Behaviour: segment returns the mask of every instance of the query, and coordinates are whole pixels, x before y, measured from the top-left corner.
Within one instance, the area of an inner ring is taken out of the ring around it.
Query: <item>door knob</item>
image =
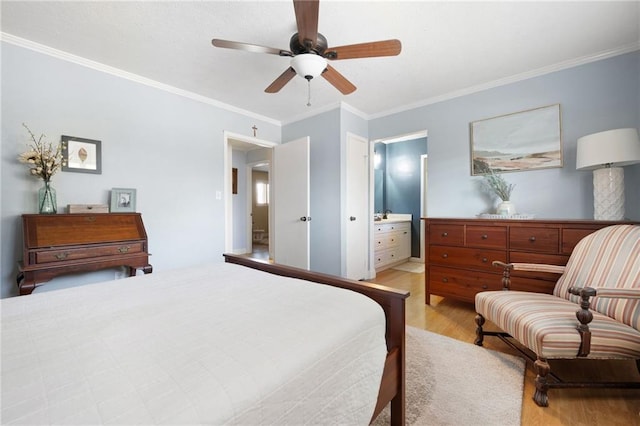
[[[356,217],[354,216],[350,216],[349,220],[351,221],[355,221],[356,219]]]
[[[309,221],[311,221],[311,217],[303,216],[299,219],[304,222]]]

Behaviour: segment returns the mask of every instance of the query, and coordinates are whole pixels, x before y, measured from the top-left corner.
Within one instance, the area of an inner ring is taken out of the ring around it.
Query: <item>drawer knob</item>
[[[56,259],[60,260],[64,260],[68,257],[69,253],[68,252],[64,252],[55,255]]]
[[[448,259],[448,254],[447,253],[443,253],[442,256],[442,258],[446,259],[447,257]]]
[[[534,242],[536,241],[536,237],[535,236],[531,236],[529,239],[530,242]]]
[[[448,277],[447,279],[446,277],[442,279],[443,284],[444,283],[448,283],[449,279],[448,281]]]
[[[447,232],[443,232],[441,235],[443,236],[441,237],[447,237],[448,235],[448,233]]]
[[[121,253],[127,253],[129,251],[130,247],[131,246],[123,246],[119,248],[118,247],[118,251]]]
[[[484,240],[488,239],[488,235],[486,234],[484,234],[480,237]]]
[[[482,289],[486,290],[487,288],[488,290],[488,287],[485,283],[483,286],[482,284]]]
[[[489,260],[485,257],[486,258],[482,258],[482,262],[485,263],[489,262],[487,261]]]

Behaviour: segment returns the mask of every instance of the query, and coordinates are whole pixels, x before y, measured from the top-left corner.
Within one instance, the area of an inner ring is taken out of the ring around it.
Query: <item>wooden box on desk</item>
[[[68,204],[68,213],[72,214],[81,213],[109,213],[109,206],[106,204]]]

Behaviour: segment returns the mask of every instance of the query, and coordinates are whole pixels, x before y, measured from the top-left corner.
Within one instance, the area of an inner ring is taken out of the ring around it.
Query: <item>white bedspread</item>
[[[341,424],[368,424],[376,402],[386,352],[384,313],[378,304],[355,292],[264,273],[234,264],[218,263],[188,270],[169,271],[121,280],[2,300],[1,424]]]

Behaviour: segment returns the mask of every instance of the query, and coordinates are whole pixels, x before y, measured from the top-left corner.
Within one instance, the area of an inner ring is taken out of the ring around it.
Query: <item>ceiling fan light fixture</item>
[[[327,68],[327,59],[316,54],[310,53],[296,55],[291,60],[290,66],[295,70],[297,74],[309,80],[318,76]]]

